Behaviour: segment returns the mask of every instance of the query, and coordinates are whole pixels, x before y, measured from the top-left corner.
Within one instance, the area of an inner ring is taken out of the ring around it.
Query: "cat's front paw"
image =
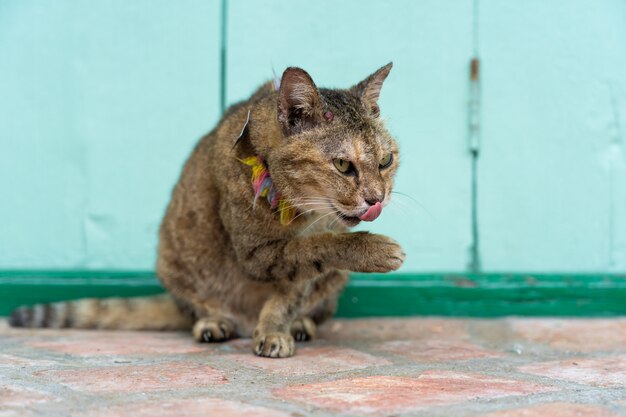
[[[394,240],[386,236],[367,233],[369,234],[362,234],[361,251],[359,258],[353,270],[357,272],[388,272],[396,270],[402,265],[405,259],[405,254],[400,245]]]
[[[254,338],[253,345],[253,350],[256,355],[264,357],[279,358],[292,357],[295,351],[295,344],[294,339],[291,335],[283,333],[271,333],[264,335],[259,335]]]

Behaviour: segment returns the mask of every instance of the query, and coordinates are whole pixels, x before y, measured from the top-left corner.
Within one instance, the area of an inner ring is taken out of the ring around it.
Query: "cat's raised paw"
[[[361,253],[367,254],[364,256],[361,255],[355,266],[354,270],[358,272],[388,272],[396,270],[402,265],[405,259],[405,254],[400,245],[394,240],[386,236],[375,234],[354,234],[358,236],[362,239],[363,249]]]
[[[294,339],[291,335],[283,333],[271,333],[266,335],[261,335],[254,338],[253,350],[256,355],[264,357],[279,358],[292,357],[295,351],[295,344]]]
[[[315,323],[311,319],[307,317],[301,317],[294,320],[291,326],[291,333],[296,341],[309,341],[315,337],[316,327]]]
[[[230,321],[223,319],[204,318],[200,319],[194,324],[192,332],[196,341],[203,343],[207,343],[222,342],[230,339],[234,337],[234,326]]]

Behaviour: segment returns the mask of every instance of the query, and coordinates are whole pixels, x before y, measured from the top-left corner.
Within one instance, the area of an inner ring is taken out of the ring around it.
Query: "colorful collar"
[[[258,156],[251,156],[239,161],[247,165],[252,167],[252,182],[255,195],[254,197],[253,206],[256,207],[257,200],[261,197],[266,197],[269,204],[272,209],[277,208],[280,215],[280,223],[287,226],[296,217],[296,209],[287,202],[276,188],[273,182],[267,167],[262,157]]]

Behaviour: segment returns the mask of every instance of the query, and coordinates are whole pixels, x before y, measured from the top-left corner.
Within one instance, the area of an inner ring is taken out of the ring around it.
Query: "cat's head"
[[[362,220],[374,220],[390,199],[394,176],[398,167],[398,145],[381,122],[378,101],[381,88],[392,67],[390,63],[349,89],[318,89],[307,72],[299,68],[288,68],[283,74],[278,91],[277,118],[284,137],[279,146],[275,146],[266,157],[273,180],[289,202],[301,212],[312,210],[338,218],[348,226],[354,226]]]

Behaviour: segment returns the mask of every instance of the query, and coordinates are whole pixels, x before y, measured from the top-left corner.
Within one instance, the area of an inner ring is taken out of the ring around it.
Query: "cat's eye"
[[[393,155],[390,153],[389,153],[382,158],[379,164],[380,169],[383,169],[389,167],[393,161]]]
[[[351,162],[340,158],[335,158],[337,159],[333,159],[333,163],[337,170],[342,173],[344,174],[348,174],[352,172],[353,171],[352,164]]]

